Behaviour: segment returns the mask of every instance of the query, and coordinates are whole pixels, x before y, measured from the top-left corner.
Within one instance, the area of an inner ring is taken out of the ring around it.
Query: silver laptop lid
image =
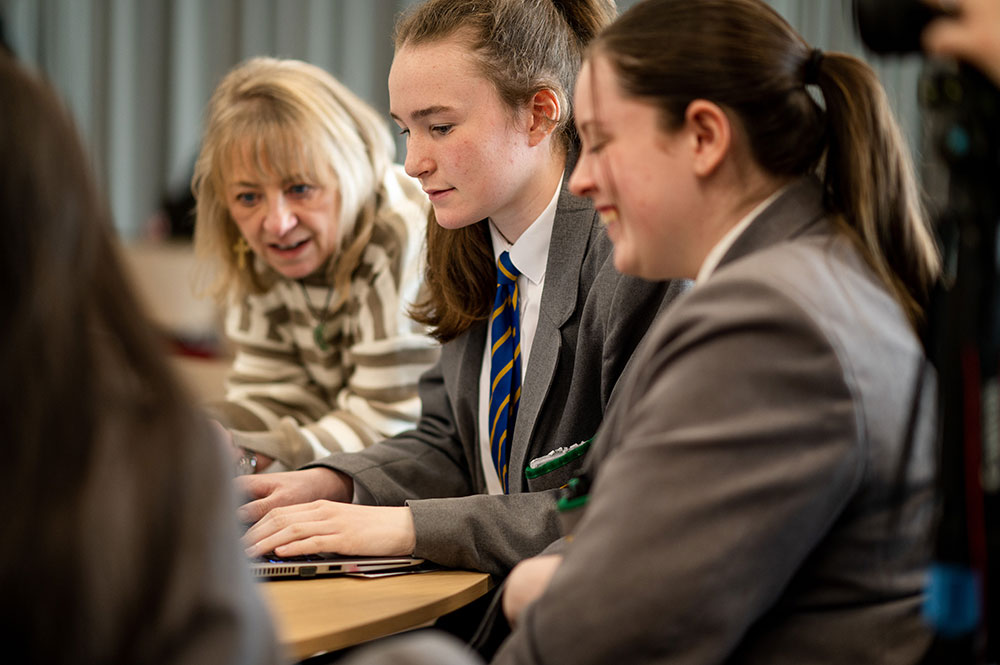
[[[382,556],[351,556],[328,553],[292,557],[281,557],[271,554],[249,560],[253,577],[267,579],[292,578],[309,578],[317,576],[373,572],[412,568],[424,563],[423,559],[405,556],[394,557]]]

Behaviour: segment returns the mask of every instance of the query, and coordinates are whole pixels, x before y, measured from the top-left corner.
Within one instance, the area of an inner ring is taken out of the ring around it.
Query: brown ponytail
[[[756,162],[775,176],[795,176],[822,171],[827,205],[857,241],[866,258],[902,306],[915,328],[922,322],[932,284],[940,272],[940,259],[921,204],[911,160],[882,88],[872,70],[858,59],[842,54],[823,54],[813,49],[775,11],[760,0],[648,0],[632,8],[595,40],[593,48],[609,59],[625,92],[659,105],[668,128],[680,125],[689,102],[701,98],[717,103],[738,118]],[[824,104],[818,103],[807,88],[817,84]]]
[[[829,139],[825,159],[824,184],[829,207],[837,212],[862,245],[869,262],[900,302],[915,327],[922,323],[932,286],[940,272],[940,258],[920,200],[920,195],[908,149],[890,108],[885,92],[871,68],[854,57],[843,54],[827,54],[819,68],[817,82],[826,103]]]
[[[613,0],[427,0],[403,15],[397,23],[394,38],[397,50],[405,45],[431,43],[459,34],[479,60],[482,76],[491,81],[512,115],[541,90],[550,89],[558,98],[562,112],[554,132],[557,148],[565,154],[578,146],[571,113],[572,91],[587,43],[616,16]],[[427,232],[426,297],[414,305],[410,313],[415,320],[433,328],[432,333],[441,343],[451,340],[488,315],[495,287],[495,270],[489,234],[484,221],[458,231],[441,229],[432,219]]]

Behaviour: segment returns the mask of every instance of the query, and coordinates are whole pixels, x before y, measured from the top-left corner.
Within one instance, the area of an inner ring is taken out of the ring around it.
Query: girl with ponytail
[[[616,265],[625,272],[653,279],[695,278],[695,286],[650,329],[589,454],[584,474],[593,489],[562,556],[532,559],[513,571],[505,586],[505,607],[517,626],[495,663],[918,663],[932,638],[920,615],[933,509],[935,390],[918,334],[941,266],[905,146],[874,73],[855,57],[812,49],[775,11],[759,0],[645,0],[597,37],[579,76],[575,109],[583,150],[569,185],[574,194],[589,197],[609,224]]]

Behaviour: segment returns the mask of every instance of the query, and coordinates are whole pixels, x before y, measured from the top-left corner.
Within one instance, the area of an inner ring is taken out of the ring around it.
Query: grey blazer
[[[571,195],[563,185],[554,221],[538,324],[525,374],[510,455],[511,495],[487,495],[477,439],[479,377],[487,327],[483,321],[444,346],[438,363],[421,378],[422,415],[415,429],[355,453],[337,453],[315,463],[348,473],[361,488],[360,495],[379,505],[409,505],[416,531],[416,555],[446,565],[504,575],[520,560],[537,553],[560,535],[552,494],[578,469],[582,456],[528,482],[523,474],[529,461],[554,449],[593,438],[618,379],[657,312],[684,289],[685,283],[652,283],[621,275],[612,267],[612,246],[590,203]]]
[[[913,449],[900,486],[897,474],[922,348],[901,310],[849,240],[822,211],[819,184],[812,178],[797,182],[756,219],[728,252],[717,272],[686,294],[654,326],[638,351],[586,461],[594,482],[562,564],[544,595],[527,610],[494,661],[498,663],[768,663],[917,663],[929,644],[929,633],[919,616],[932,503],[934,379],[927,375]],[[897,513],[892,500],[897,490],[904,503]]]

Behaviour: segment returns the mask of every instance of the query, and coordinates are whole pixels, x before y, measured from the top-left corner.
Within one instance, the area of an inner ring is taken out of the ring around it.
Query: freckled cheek
[[[523,165],[519,163],[521,154],[517,138],[508,127],[492,128],[492,139],[474,146],[470,146],[470,150],[474,150],[486,168],[490,168],[494,170],[504,168],[515,168]]]
[[[451,154],[446,167],[440,169],[446,181],[438,184],[447,184],[462,190],[467,190],[471,187],[476,187],[480,181],[489,170],[488,164],[484,164],[481,156],[473,145],[468,148],[461,146]]]

